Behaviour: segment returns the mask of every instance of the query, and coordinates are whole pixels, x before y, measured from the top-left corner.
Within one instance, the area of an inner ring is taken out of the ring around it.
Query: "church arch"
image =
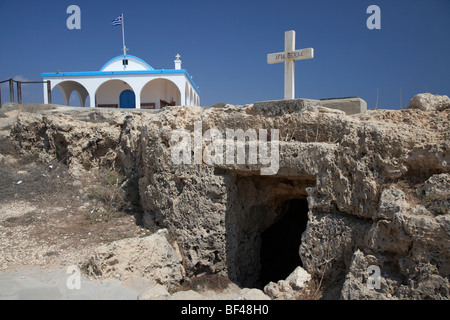
[[[140,97],[141,103],[141,108],[156,109],[160,109],[169,106],[181,105],[181,94],[180,90],[176,84],[170,80],[166,79],[159,78],[151,80],[145,84],[141,91]]]
[[[70,106],[89,107],[89,96],[90,95],[86,96],[78,91],[79,90],[73,90],[70,96],[69,100],[69,104]]]
[[[86,88],[80,83],[72,80],[67,80],[69,81],[63,81],[57,84],[53,87],[52,91],[57,87],[60,91],[62,94],[65,104],[65,105],[69,106],[70,104],[70,98],[73,92],[75,92],[79,98],[80,106],[84,107],[86,103],[87,98],[89,94]]]

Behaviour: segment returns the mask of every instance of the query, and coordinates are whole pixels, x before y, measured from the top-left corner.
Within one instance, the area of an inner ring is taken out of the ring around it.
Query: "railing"
[[[52,103],[51,90],[51,85],[50,80],[46,81],[17,81],[11,78],[10,79],[2,81],[0,81],[0,85],[4,83],[9,82],[10,100],[10,102],[15,102],[14,94],[14,82],[16,83],[17,89],[17,95],[18,103],[22,105],[22,84],[46,83],[47,85],[47,89],[48,103],[50,104]],[[0,88],[0,105],[2,102],[1,89],[1,85]]]

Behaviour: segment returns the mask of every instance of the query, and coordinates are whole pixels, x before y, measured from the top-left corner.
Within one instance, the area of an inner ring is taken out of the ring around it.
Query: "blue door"
[[[135,108],[135,95],[133,91],[131,90],[124,90],[120,95],[120,108]]]

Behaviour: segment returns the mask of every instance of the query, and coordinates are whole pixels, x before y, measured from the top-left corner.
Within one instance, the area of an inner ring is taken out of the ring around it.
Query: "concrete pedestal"
[[[359,97],[350,97],[348,98],[343,98],[325,99],[321,99],[320,102],[322,106],[333,109],[337,109],[343,111],[348,115],[356,114],[361,113],[367,111],[367,103]]]

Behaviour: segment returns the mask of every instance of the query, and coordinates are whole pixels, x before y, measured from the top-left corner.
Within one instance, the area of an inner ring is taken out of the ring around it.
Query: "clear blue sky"
[[[45,0],[40,1],[16,0],[0,0],[1,49],[0,54],[0,81],[13,77],[19,79],[40,80],[42,72],[67,71],[97,71],[110,59],[121,54],[121,27],[111,27],[109,23],[123,12],[125,17],[126,43],[130,54],[140,57],[156,69],[172,69],[175,55],[180,52],[184,68],[192,75],[201,92],[201,104],[206,107],[219,102],[242,104],[283,98],[284,64],[267,65],[267,54],[284,50],[284,31],[296,30],[296,49],[314,47],[315,59],[296,62],[296,98],[308,98],[315,99],[337,97],[359,96],[368,102],[369,108],[375,107],[378,87],[380,93],[378,107],[391,109],[400,107],[400,88],[404,106],[416,94],[427,90],[432,93],[450,95],[450,0],[271,0],[160,0],[149,1],[129,0],[125,1]],[[66,28],[67,7],[74,4],[81,8],[81,30],[70,30]],[[381,30],[369,30],[365,25],[370,15],[366,13],[367,6],[377,4],[381,10]],[[42,85],[26,85],[24,89],[23,103],[43,102]],[[2,88],[2,100],[9,99],[8,87],[4,84]],[[54,102],[62,103],[62,97],[57,88],[54,92]]]

